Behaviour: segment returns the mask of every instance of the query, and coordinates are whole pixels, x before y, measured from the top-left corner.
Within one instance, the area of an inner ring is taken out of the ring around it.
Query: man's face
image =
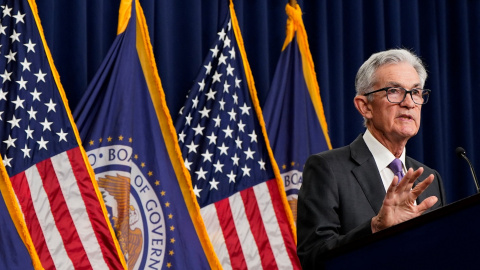
[[[411,98],[410,94],[407,94],[406,98],[399,104],[390,103],[387,99],[385,90],[372,94],[375,98],[368,105],[371,111],[368,117],[370,121],[370,131],[376,134],[392,141],[409,139],[417,133],[420,126],[421,112],[421,105],[415,104]],[[419,77],[417,71],[409,64],[403,62],[398,64],[390,64],[382,66],[376,71],[376,83],[371,91],[387,87],[402,87],[408,90],[421,87]]]

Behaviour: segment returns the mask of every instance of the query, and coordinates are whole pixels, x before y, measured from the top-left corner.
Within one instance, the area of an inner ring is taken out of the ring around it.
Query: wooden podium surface
[[[342,247],[335,250],[330,253],[325,263],[325,269],[480,269],[480,194],[477,194],[400,224],[375,234],[370,237]]]

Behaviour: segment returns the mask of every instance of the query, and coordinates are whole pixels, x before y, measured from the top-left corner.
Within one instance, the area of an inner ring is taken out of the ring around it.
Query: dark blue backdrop
[[[418,135],[407,144],[407,154],[438,170],[443,176],[449,203],[474,194],[475,190],[467,163],[457,158],[454,151],[457,146],[463,146],[474,165],[480,166],[480,144],[475,141],[480,135],[480,128],[476,127],[480,117],[479,95],[480,77],[480,1],[416,0],[299,0],[315,65],[331,139],[333,146],[338,147],[349,143],[363,130],[362,119],[353,107],[354,87],[354,77],[358,68],[372,53],[389,48],[402,47],[411,49],[421,56],[430,72],[426,87],[432,89],[432,98],[423,109],[422,127]],[[37,4],[45,35],[72,109],[74,109],[104,57],[116,34],[119,0],[80,0],[72,1],[50,0],[38,0]],[[149,28],[157,64],[169,107],[174,118],[185,100],[186,95],[216,34],[218,27],[218,12],[221,0],[200,1],[196,0],[141,0]],[[285,36],[285,6],[288,0],[233,0],[243,36],[247,53],[255,80],[260,102],[264,103]]]

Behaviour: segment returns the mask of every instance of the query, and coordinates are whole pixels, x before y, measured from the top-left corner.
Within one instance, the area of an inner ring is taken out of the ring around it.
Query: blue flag
[[[219,265],[205,230],[191,186],[188,172],[184,168],[174,129],[169,114],[154,59],[144,15],[138,1],[122,1],[120,8],[119,33],[99,70],[90,85],[75,114],[80,133],[90,162],[93,168],[108,210],[110,219],[130,269],[215,269]]]
[[[0,199],[0,265],[0,269],[17,269],[22,270],[33,269],[32,261],[27,249],[19,235],[10,216],[3,199]]]
[[[331,149],[323,107],[320,97],[319,88],[314,69],[313,61],[309,49],[306,32],[302,20],[302,13],[299,6],[293,7],[287,4],[286,11],[288,16],[287,27],[287,35],[266,102],[263,108],[263,113],[270,142],[285,185],[286,194],[295,217],[296,215],[296,203],[302,180],[303,167],[309,155]]]

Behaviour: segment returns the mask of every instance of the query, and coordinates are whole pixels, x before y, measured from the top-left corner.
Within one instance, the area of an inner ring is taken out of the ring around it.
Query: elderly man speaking
[[[422,88],[428,75],[420,59],[408,50],[394,49],[373,54],[360,68],[357,74],[355,83],[357,92],[354,101],[355,107],[363,117],[366,131],[355,139],[350,145],[313,155],[308,159],[303,172],[303,183],[299,194],[297,227],[298,233],[298,243],[297,252],[304,269],[317,269],[321,266],[322,254],[337,247],[405,221],[442,206],[446,203],[442,181],[438,172],[407,156],[405,148],[408,140],[419,132],[422,106],[428,102],[430,90]]]

